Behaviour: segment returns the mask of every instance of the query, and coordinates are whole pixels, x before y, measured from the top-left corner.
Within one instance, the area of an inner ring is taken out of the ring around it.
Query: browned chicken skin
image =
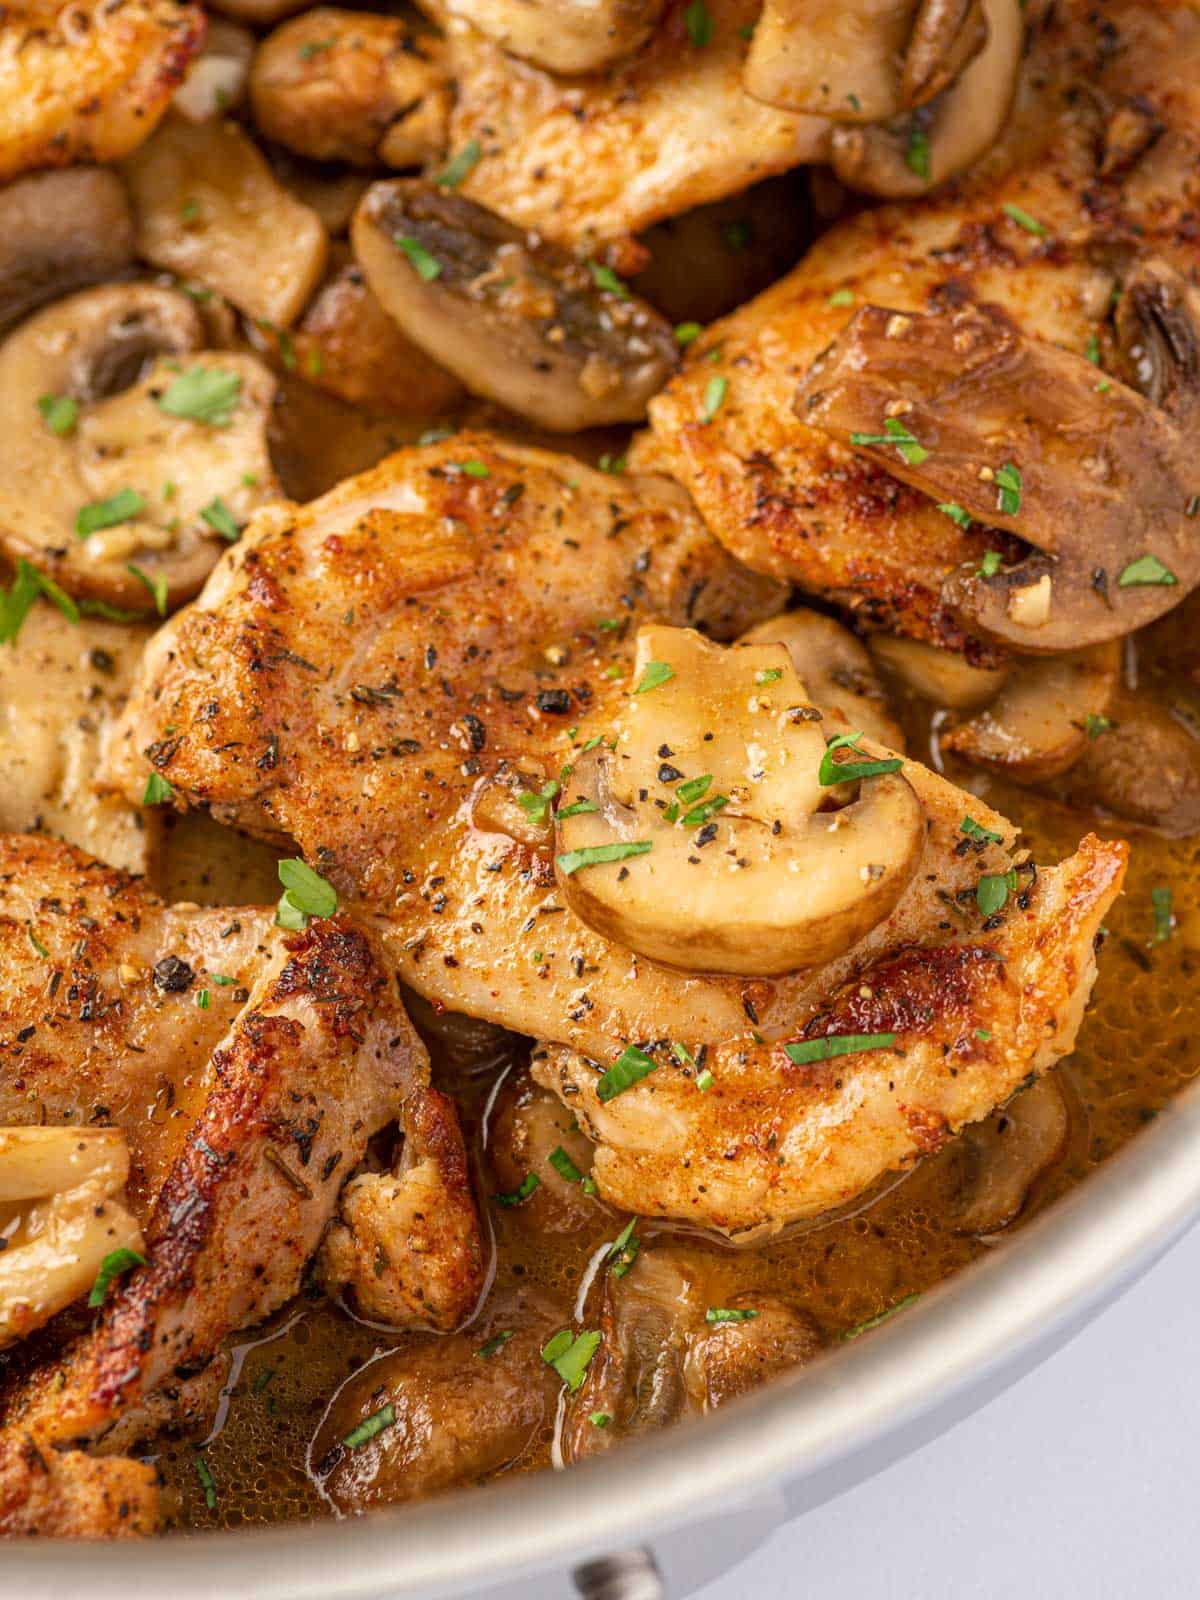
[[[652,433],[640,441],[632,458],[644,469],[667,470],[688,488],[713,532],[751,566],[835,599],[869,622],[957,648],[979,646],[941,592],[948,576],[977,567],[989,548],[1009,559],[1020,548],[977,524],[967,531],[878,462],[801,423],[791,410],[797,383],[854,312],[867,302],[905,311],[948,313],[975,303],[997,305],[1024,332],[1082,355],[1095,349],[1098,385],[1120,355],[1108,313],[1134,256],[1159,256],[1185,276],[1195,270],[1196,63],[1200,56],[1200,18],[1177,0],[1098,7],[1076,0],[1056,6],[1027,56],[1013,118],[1000,144],[971,174],[928,199],[867,210],[831,228],[792,274],[706,333],[691,349],[688,365],[650,407]],[[704,396],[715,372],[729,385],[717,414],[706,422]],[[1143,135],[1130,140],[1131,120]]]
[[[2,1020],[8,1120],[113,1121],[128,1127],[141,1168],[133,1199],[143,1210],[148,1265],[119,1282],[93,1332],[82,1334],[59,1361],[34,1371],[6,1396],[4,1437],[59,1447],[95,1441],[147,1397],[207,1366],[227,1333],[264,1317],[295,1293],[337,1202],[338,1190],[365,1154],[368,1137],[426,1099],[427,1061],[370,938],[345,918],[313,919],[305,931],[285,934],[262,912],[163,908],[135,882],[49,841],[13,837],[0,841],[0,941],[6,977]],[[431,1254],[432,1290],[422,1296],[411,1229],[380,1267],[381,1281],[404,1278],[408,1289],[388,1302],[406,1320],[456,1322],[474,1305],[482,1279],[482,1258],[457,1127],[441,1098],[416,1118],[417,1145],[440,1145],[441,1178],[456,1189],[457,1225]],[[437,1282],[449,1246],[456,1261],[449,1284]],[[403,1170],[394,1198],[406,1201]]]

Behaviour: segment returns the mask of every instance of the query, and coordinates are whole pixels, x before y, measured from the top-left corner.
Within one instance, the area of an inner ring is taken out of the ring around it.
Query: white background
[[[783,1529],[749,1561],[698,1593],[696,1600],[826,1600],[1105,1600],[1109,1597],[1169,1600],[1200,1595],[1200,1229],[1195,1229],[1139,1283],[1064,1349],[951,1432],[856,1489]]]

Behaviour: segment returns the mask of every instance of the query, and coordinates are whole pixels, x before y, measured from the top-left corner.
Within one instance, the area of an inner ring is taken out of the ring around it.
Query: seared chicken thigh
[[[5,1122],[115,1123],[125,1129],[135,1158],[129,1202],[143,1220],[147,1263],[112,1287],[95,1330],[78,1336],[61,1361],[36,1368],[5,1397],[4,1447],[81,1445],[101,1439],[121,1418],[208,1366],[225,1335],[267,1315],[292,1295],[372,1134],[416,1110],[417,1172],[433,1115],[443,1170],[457,1180],[455,1222],[433,1248],[410,1233],[372,1263],[382,1281],[403,1280],[402,1321],[455,1323],[472,1307],[482,1280],[482,1253],[456,1122],[439,1096],[427,1111],[427,1061],[371,939],[346,918],[313,919],[302,932],[285,933],[262,911],[165,908],[124,876],[50,841],[13,837],[0,841],[0,952],[4,970],[0,1027]],[[0,1526],[22,1527],[28,1509],[21,1496],[0,1510]],[[451,1258],[455,1293],[436,1282]],[[406,1206],[405,1168],[390,1199]],[[420,1293],[421,1271],[430,1271],[431,1294]]]
[[[1162,303],[1137,333],[1109,319],[1123,285],[1156,259],[1189,276],[1198,262],[1193,221],[1200,140],[1200,18],[1193,7],[1171,0],[1098,6],[1072,0],[1055,6],[1025,61],[1012,120],[1000,144],[971,174],[930,198],[867,210],[833,226],[792,274],[706,333],[690,350],[688,365],[650,405],[651,429],[632,457],[643,470],[667,470],[689,489],[712,531],[749,565],[851,606],[862,619],[956,648],[976,644],[945,583],[956,575],[974,573],[990,549],[1007,563],[1018,551],[1009,534],[987,529],[987,514],[952,504],[961,496],[910,487],[917,449],[861,450],[802,420],[793,409],[798,383],[858,309],[868,304],[944,317],[975,304],[995,307],[998,321],[1074,354],[1081,393],[1089,362],[1097,364],[1075,424],[1080,438],[1101,437],[1122,379],[1143,390],[1153,405],[1171,404],[1195,387],[1195,367],[1183,308]],[[996,449],[1012,448],[1025,409],[1039,407],[1039,395],[1010,389],[1011,427],[1001,413],[985,418]],[[1014,521],[994,493],[998,522],[1019,534],[1036,501],[1029,493]],[[1081,502],[1107,481],[1102,456],[1079,481]],[[968,427],[980,426],[978,403],[964,395],[957,413]],[[704,399],[716,374],[728,385],[714,416]],[[888,434],[909,408],[897,389]],[[881,430],[853,423],[862,442]],[[1181,580],[1164,598],[1180,599],[1188,586]],[[1165,342],[1154,320],[1173,329]],[[1138,484],[1123,491],[1137,502]]]
[[[821,158],[827,147],[829,126],[822,118],[780,111],[750,98],[740,79],[748,47],[746,33],[761,10],[757,0],[714,0],[696,9],[672,0],[649,41],[634,54],[598,72],[565,80],[520,60],[460,19],[447,20],[447,64],[458,90],[448,138],[452,154],[475,140],[483,155],[462,186],[463,192],[520,225],[572,246],[634,234],[660,220],[730,194],[771,175]]]

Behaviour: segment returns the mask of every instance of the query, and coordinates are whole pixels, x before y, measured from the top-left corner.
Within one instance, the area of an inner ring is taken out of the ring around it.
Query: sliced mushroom
[[[594,1194],[594,1185],[583,1187],[591,1169],[592,1147],[571,1111],[555,1095],[535,1084],[526,1069],[510,1074],[497,1101],[489,1123],[488,1155],[499,1193],[513,1196],[533,1175],[538,1182],[532,1193],[508,1214],[535,1233],[571,1233],[595,1224],[602,1209]]]
[[[138,253],[151,263],[216,290],[249,316],[288,327],[305,305],[323,272],[328,236],[318,216],[293,198],[274,178],[257,148],[234,123],[219,120],[196,124],[172,115],[123,167],[135,209]]]
[[[892,910],[914,872],[924,839],[923,807],[897,768],[865,776],[855,797],[838,810],[822,809],[847,792],[819,775],[827,749],[820,718],[783,645],[716,646],[690,630],[653,626],[639,630],[633,692],[613,749],[603,745],[578,760],[557,812],[557,869],[564,899],[586,923],[612,941],[670,966],[768,977],[827,961],[845,952]]]
[[[352,229],[353,246],[373,292],[405,334],[473,391],[552,431],[577,431],[588,427],[638,420],[675,365],[678,350],[669,324],[606,270],[537,239],[471,202],[414,179],[373,184],[356,215]]]
[[[0,332],[6,329],[42,304],[90,284],[119,277],[132,265],[134,253],[133,221],[124,187],[111,169],[86,167],[43,173],[20,179],[0,190]]]
[[[1177,386],[1169,410],[1159,408],[1082,357],[1016,331],[1001,314],[975,309],[934,316],[863,307],[800,383],[796,413],[959,515],[1018,534],[1036,549],[1022,560],[957,571],[946,578],[942,597],[969,630],[1031,655],[1081,648],[1132,632],[1172,608],[1200,581],[1200,544],[1189,508],[1200,504],[1200,463],[1184,424],[1200,394],[1200,367],[1191,298],[1180,292],[1171,303],[1176,314],[1168,367]]]
[[[850,188],[886,198],[909,198],[924,194],[976,163],[997,140],[1007,121],[1017,84],[1025,33],[1020,0],[979,0],[987,25],[987,40],[981,52],[965,65],[956,80],[927,105],[891,121],[878,121],[869,127],[836,127],[832,136],[830,162],[835,175]],[[937,71],[926,82],[938,82]]]
[[[625,1439],[660,1429],[686,1417],[702,1415],[815,1358],[824,1343],[819,1328],[807,1313],[773,1292],[728,1292],[728,1273],[718,1260],[697,1252],[643,1243],[627,1271],[622,1257],[607,1265],[591,1299],[599,1301],[594,1320],[603,1337],[582,1385],[567,1401],[562,1440],[564,1457],[571,1462],[602,1452]]]
[[[347,237],[353,215],[370,182],[369,176],[363,172],[340,169],[308,161],[278,146],[272,146],[268,152],[272,170],[280,183],[300,202],[319,216],[331,239],[339,240]]]
[[[20,1340],[92,1288],[107,1256],[120,1250],[142,1254],[143,1242],[139,1224],[121,1201],[130,1166],[124,1135],[118,1130],[51,1127],[0,1128],[0,1350]]]
[[[556,74],[593,73],[638,50],[651,36],[663,12],[666,0],[445,0],[448,13],[467,22],[510,53]]]
[[[217,18],[209,20],[203,52],[191,65],[183,82],[173,97],[172,107],[190,121],[201,122],[220,117],[238,107],[244,99],[251,62],[255,49],[255,37],[247,27]]]
[[[1067,797],[1076,805],[1097,807],[1130,821],[1157,828],[1174,836],[1188,837],[1200,831],[1200,741],[1187,725],[1162,706],[1119,690],[1109,706],[1107,727],[1097,730],[1063,784]]]
[[[142,876],[158,867],[163,828],[157,808],[138,807],[121,797],[98,795],[94,788],[96,771],[127,698],[150,629],[89,616],[71,619],[45,598],[28,613],[16,638],[0,650],[0,768],[5,774],[0,793],[0,832],[44,831],[67,840],[92,857]]]
[[[869,738],[899,752],[906,748],[903,731],[891,715],[886,694],[878,679],[867,651],[850,630],[832,618],[808,609],[797,609],[759,624],[741,637],[738,645],[783,644],[788,650],[797,673],[817,707],[839,713],[850,727],[863,730]]]
[[[867,639],[868,650],[884,669],[920,697],[943,709],[972,710],[994,698],[1006,681],[1009,667],[979,667],[968,661],[965,656],[916,640],[878,634]]]
[[[337,1392],[318,1428],[310,1450],[310,1473],[327,1500],[341,1512],[358,1512],[375,1505],[414,1500],[469,1480],[477,1482],[516,1463],[545,1435],[561,1385],[554,1370],[542,1359],[541,1348],[565,1321],[563,1308],[541,1292],[525,1289],[490,1295],[485,1313],[468,1331],[434,1339],[413,1340],[360,1368]],[[390,1412],[390,1419],[351,1442],[364,1422]]]
[[[1076,763],[1096,736],[1095,730],[1105,726],[1120,668],[1120,646],[1115,641],[1083,650],[1017,664],[993,702],[972,719],[942,735],[943,747],[1024,784],[1039,784],[1061,775]]]
[[[382,161],[396,167],[420,166],[441,156],[445,144],[450,95],[438,41],[432,35],[419,33],[403,18],[319,6],[285,23],[261,43],[254,58],[249,87],[254,120],[263,134],[303,157],[370,168]]]
[[[336,246],[331,256],[329,272],[291,332],[274,327],[251,329],[252,339],[276,353],[284,366],[299,372],[307,381],[353,405],[395,416],[413,415],[425,418],[447,413],[463,396],[462,384],[411,342],[383,309],[345,245]]]
[[[252,356],[200,351],[202,324],[192,300],[172,290],[131,282],[84,291],[37,313],[0,345],[0,548],[49,572],[70,592],[138,612],[160,611],[197,593],[224,545],[257,505],[279,494],[265,439],[275,387],[271,374]],[[228,411],[211,422],[173,413],[158,403],[187,373],[202,370],[214,377],[195,380],[203,389],[215,381],[228,398]],[[51,398],[67,408],[65,418],[43,413],[39,403]]]
[[[1004,1227],[1020,1213],[1035,1183],[1063,1155],[1069,1131],[1069,1111],[1056,1074],[1046,1074],[1028,1086],[985,1121],[963,1130],[952,1157],[962,1176],[953,1206],[956,1227],[963,1233],[986,1234]]]
[[[871,123],[885,120],[929,99],[949,85],[984,46],[988,33],[981,0],[859,0],[855,5],[818,4],[813,0],[767,0],[756,29],[744,72],[744,85],[751,96],[786,110],[826,116],[840,123]]]

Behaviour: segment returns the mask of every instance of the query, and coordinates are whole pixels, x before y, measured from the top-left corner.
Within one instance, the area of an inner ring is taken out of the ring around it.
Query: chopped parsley
[[[339,904],[335,889],[300,858],[289,858],[278,863],[278,877],[285,890],[277,906],[276,924],[294,930],[305,928],[309,916],[326,917],[334,915]]]
[[[1112,730],[1118,725],[1105,715],[1089,712],[1086,717],[1084,728],[1085,733],[1089,741],[1094,741],[1107,732]]]
[[[840,288],[829,295],[827,301],[828,308],[850,307],[854,302],[854,294],[849,288]]]
[[[588,799],[581,799],[559,808],[557,815],[561,820],[575,815],[593,813],[599,810],[598,804]]]
[[[999,874],[985,874],[980,877],[976,890],[976,900],[980,911],[986,919],[1000,911],[1017,887],[1017,874],[1015,868]]]
[[[699,1073],[695,1081],[697,1089],[702,1092],[706,1092],[711,1089],[715,1080],[711,1071],[706,1068]]]
[[[48,959],[50,953],[48,948],[40,940],[31,928],[27,928],[27,935],[30,943],[35,952],[43,959]]]
[[[576,1183],[582,1183],[583,1175],[575,1165],[568,1154],[561,1146],[557,1146],[547,1158],[551,1166],[565,1182]]]
[[[965,815],[959,825],[960,832],[977,841],[999,845],[1003,843],[1002,835],[986,828],[969,815]]]
[[[541,1354],[544,1361],[555,1370],[571,1392],[578,1390],[583,1382],[589,1365],[601,1342],[602,1336],[599,1331],[584,1331],[574,1336],[569,1329],[563,1329],[554,1335],[542,1349]]]
[[[820,785],[827,786],[897,772],[903,765],[903,758],[891,758],[884,760],[874,760],[866,757],[864,752],[858,749],[856,742],[864,736],[863,730],[835,737],[827,744],[819,769],[818,778]],[[836,763],[833,758],[834,752],[844,747],[864,759],[857,762]]]
[[[971,525],[972,517],[958,502],[945,502],[937,504],[937,509],[952,520],[956,525],[965,530]]]
[[[118,525],[136,516],[145,507],[144,497],[132,488],[126,486],[105,500],[87,503],[78,510],[75,521],[75,532],[82,539],[97,531]]]
[[[755,685],[762,686],[780,680],[783,674],[783,669],[776,667],[761,670],[755,674]]]
[[[621,861],[647,853],[653,848],[653,841],[649,840],[619,842],[582,848],[562,853],[556,857],[556,864],[561,872],[568,876],[586,867]]]
[[[709,1324],[737,1323],[751,1321],[758,1317],[760,1313],[757,1309],[743,1308],[708,1307],[705,1313],[705,1321]]]
[[[441,275],[442,269],[441,265],[417,239],[410,237],[397,235],[394,242],[405,255],[423,282],[432,282]]]
[[[1148,554],[1127,565],[1120,575],[1118,581],[1118,587],[1155,586],[1175,586],[1178,582],[1177,577],[1154,554]]]
[[[206,1460],[201,1454],[197,1453],[193,1458],[196,1473],[203,1492],[206,1506],[210,1511],[216,1509],[218,1501],[217,1490],[215,1480]]]
[[[161,616],[166,616],[169,583],[166,573],[162,572],[152,575],[133,563],[127,563],[126,570],[142,584],[152,596],[157,613]]]
[[[850,443],[857,447],[880,448],[892,446],[897,448],[903,460],[909,465],[918,466],[928,458],[928,452],[897,417],[887,417],[884,422],[884,434],[850,433]]]
[[[623,281],[611,267],[590,259],[587,264],[595,285],[603,291],[611,293],[623,299],[629,299],[629,290]]]
[[[610,1414],[600,1411],[593,1411],[589,1413],[589,1421],[592,1426],[599,1428],[603,1428],[607,1427],[611,1420]]]
[[[905,162],[910,171],[923,180],[928,180],[930,176],[930,143],[928,135],[924,128],[914,123],[910,131],[905,154]]]
[[[597,1096],[602,1103],[607,1103],[658,1069],[659,1063],[635,1045],[629,1043],[610,1067],[602,1073],[596,1084]]]
[[[342,1443],[349,1450],[357,1450],[374,1438],[387,1428],[394,1425],[396,1419],[394,1404],[389,1402],[368,1417],[343,1438]]]
[[[1010,462],[1001,466],[995,473],[995,480],[998,492],[998,509],[1003,515],[1014,516],[1020,512],[1022,501],[1022,475],[1015,465]]]
[[[88,1296],[88,1305],[93,1308],[101,1306],[106,1299],[110,1285],[117,1279],[136,1267],[146,1265],[146,1256],[124,1246],[105,1254]]]
[[[537,792],[524,792],[518,795],[518,804],[530,822],[536,825],[546,821],[552,799],[558,794],[559,786],[556,780],[550,780]]]
[[[1047,229],[1043,224],[1017,204],[1009,202],[1003,205],[1004,214],[1021,228],[1033,235],[1044,238],[1047,234]]]
[[[642,676],[634,691],[637,695],[646,693],[668,682],[675,676],[674,670],[668,663],[653,661],[648,663]]]
[[[625,1276],[634,1265],[640,1250],[640,1241],[636,1234],[637,1217],[629,1221],[609,1248],[604,1259],[609,1264],[612,1275],[618,1278]]]
[[[725,400],[728,388],[728,379],[720,375],[714,375],[707,383],[704,395],[702,416],[705,423],[710,423],[715,417]]]
[[[439,187],[451,189],[456,188],[464,182],[478,164],[482,157],[482,148],[479,142],[472,138],[463,147],[447,164],[435,179]]]
[[[206,988],[202,988],[197,993],[195,997],[195,1003],[198,1009],[205,1010],[210,1009],[210,991]]]
[[[0,588],[0,643],[14,643],[28,614],[40,594],[52,601],[71,623],[78,623],[81,607],[47,576],[20,557],[12,586],[7,592]]]
[[[699,800],[706,794],[712,783],[713,779],[713,774],[703,774],[679,784],[675,792],[678,799],[685,804],[690,805]]]
[[[145,806],[152,806],[167,802],[174,798],[174,790],[169,781],[156,772],[151,772],[147,779],[142,797],[141,804]]]
[[[703,0],[691,0],[684,13],[685,24],[690,42],[696,48],[706,47],[712,40],[714,33],[714,25],[712,17]]]
[[[1085,347],[1085,359],[1092,364],[1099,365],[1100,361],[1100,348],[1099,339],[1094,335],[1090,335],[1087,340]]]
[[[1003,559],[1000,552],[993,550],[986,550],[977,569],[977,575],[986,578],[994,577],[1000,571],[1003,564]]]
[[[486,1360],[496,1353],[514,1336],[515,1330],[505,1330],[498,1333],[487,1340],[476,1351],[477,1357]]]
[[[792,1062],[799,1065],[808,1064],[846,1055],[880,1049],[887,1049],[894,1045],[897,1036],[893,1031],[875,1034],[855,1035],[830,1035],[786,1044],[783,1049]]]
[[[486,463],[476,458],[458,462],[446,463],[450,469],[476,479],[484,479],[489,477],[490,473]]]
[[[60,437],[68,436],[74,429],[78,418],[79,407],[77,401],[71,397],[51,394],[44,394],[37,401],[37,407],[48,429],[54,434]]]
[[[696,340],[703,331],[701,323],[690,321],[678,324],[674,330],[674,336],[677,343],[681,348],[685,348]]]
[[[858,1324],[841,1334],[841,1340],[850,1340],[878,1326],[920,1298],[916,1292],[904,1297],[893,1306]]]
[[[705,800],[685,813],[683,819],[684,826],[702,826],[729,803],[729,797],[724,795],[715,795]]]
[[[218,496],[201,509],[200,517],[223,538],[228,542],[235,542],[240,538],[241,530],[232,512],[225,502]]]
[[[159,409],[170,415],[218,427],[228,427],[241,395],[242,381],[240,374],[232,370],[196,365],[179,375],[156,400]]]
[[[1156,886],[1151,889],[1151,899],[1155,924],[1154,943],[1166,942],[1171,936],[1175,923],[1172,889],[1168,886]]]
[[[518,1187],[513,1192],[493,1194],[493,1199],[502,1206],[510,1208],[523,1204],[540,1186],[541,1180],[535,1172],[528,1172]]]

